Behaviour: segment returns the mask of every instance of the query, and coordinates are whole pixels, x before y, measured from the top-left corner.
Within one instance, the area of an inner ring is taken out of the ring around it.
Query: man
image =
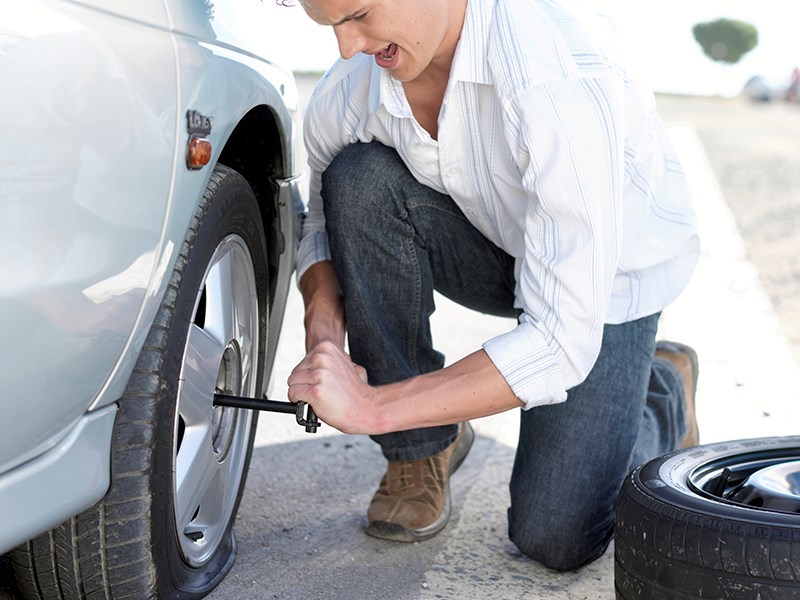
[[[311,171],[311,194],[298,256],[298,277],[304,299],[307,355],[289,377],[289,399],[309,402],[323,420],[345,432],[373,434],[389,463],[369,509],[367,534],[399,541],[424,540],[444,528],[449,515],[448,481],[473,442],[468,419],[522,407],[520,440],[510,483],[509,536],[525,554],[555,569],[574,569],[602,555],[612,535],[614,503],[621,481],[634,465],[683,444],[697,443],[692,406],[698,366],[693,350],[676,343],[654,343],[658,314],[688,282],[699,252],[687,185],[655,112],[653,98],[633,81],[615,54],[605,22],[559,0],[300,0],[305,10],[316,22],[333,27],[342,57],[318,84],[307,110],[305,133]],[[517,326],[446,369],[432,344],[429,325],[434,289],[467,306],[486,313],[519,317]],[[350,356],[343,349],[347,330]]]

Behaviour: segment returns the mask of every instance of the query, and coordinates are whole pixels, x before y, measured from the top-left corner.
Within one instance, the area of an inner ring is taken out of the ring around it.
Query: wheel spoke
[[[233,258],[232,262],[234,281],[231,286],[232,303],[234,308],[233,323],[233,333],[241,351],[242,369],[242,378],[244,385],[243,394],[251,393],[248,386],[254,379],[252,372],[252,361],[256,359],[253,344],[254,344],[253,333],[258,331],[258,302],[257,293],[251,276],[252,268],[249,257],[242,251],[233,252]]]
[[[220,515],[225,512],[225,507],[231,500],[237,486],[239,473],[232,473],[228,461],[221,463],[208,479],[201,499],[199,512],[196,518],[192,520],[191,525],[193,529],[202,530],[215,529],[226,525],[220,521]],[[235,477],[237,481],[230,481]]]
[[[176,516],[179,532],[183,531],[193,517],[196,510],[207,493],[209,487],[217,476],[221,466],[215,459],[211,445],[208,427],[196,426],[186,430],[182,444],[176,459]]]
[[[225,347],[205,330],[195,325],[190,325],[187,341],[178,408],[179,412],[188,426],[196,423],[209,422],[216,382],[216,376]]]
[[[236,319],[232,293],[235,285],[235,271],[231,252],[229,248],[219,258],[209,271],[206,281],[206,310],[205,329],[218,339],[226,343],[236,337]]]

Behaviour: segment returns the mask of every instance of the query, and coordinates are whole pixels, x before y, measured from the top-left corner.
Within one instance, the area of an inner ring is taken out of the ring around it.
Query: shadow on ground
[[[246,491],[242,499],[237,526],[239,556],[232,572],[211,598],[363,598],[400,600],[418,597],[424,575],[444,546],[447,534],[419,543],[407,544],[387,542],[369,537],[364,532],[368,503],[383,473],[385,462],[376,444],[364,436],[335,435],[319,439],[255,448]],[[495,441],[477,435],[472,452],[452,481],[453,514],[448,530],[456,525],[464,499],[481,471],[488,449]]]
[[[422,543],[404,544],[378,540],[365,535],[366,508],[386,465],[377,445],[365,436],[328,435],[324,437],[255,448],[236,526],[238,553],[235,565],[225,580],[209,597],[216,599],[259,599],[362,598],[393,600],[417,598],[424,584],[424,577],[447,542],[447,533]],[[478,435],[469,457],[451,481],[453,512],[448,530],[456,526],[465,498],[481,471],[489,448],[495,444],[494,440]],[[9,557],[0,555],[0,600],[15,600],[20,598],[13,580]]]

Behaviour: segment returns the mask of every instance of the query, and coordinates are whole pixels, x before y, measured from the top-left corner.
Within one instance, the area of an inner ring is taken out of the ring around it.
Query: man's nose
[[[343,59],[347,59],[351,58],[366,48],[366,41],[364,37],[351,22],[345,22],[334,28],[335,33],[340,54]]]

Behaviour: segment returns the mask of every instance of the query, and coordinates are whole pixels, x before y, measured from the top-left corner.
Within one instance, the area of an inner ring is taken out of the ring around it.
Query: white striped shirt
[[[329,258],[320,193],[320,175],[336,154],[348,144],[375,140],[396,149],[418,182],[451,196],[477,230],[516,259],[516,304],[523,312],[515,329],[485,342],[482,346],[526,408],[566,400],[566,390],[585,380],[599,353],[604,323],[621,323],[658,312],[674,299],[688,282],[700,253],[695,220],[686,180],[655,111],[653,94],[637,86],[619,62],[605,21],[558,0],[470,0],[438,123],[438,142],[415,121],[401,85],[365,54],[336,63],[316,87],[306,113],[305,136],[310,168],[310,197],[298,255],[298,278],[312,263]]]

